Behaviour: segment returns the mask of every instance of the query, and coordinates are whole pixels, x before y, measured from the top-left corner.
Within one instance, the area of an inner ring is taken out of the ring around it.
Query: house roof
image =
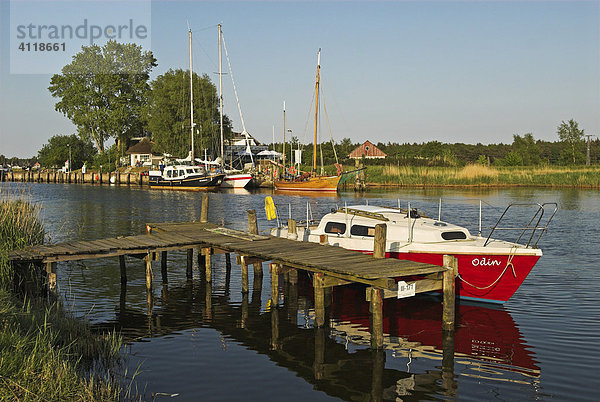
[[[137,143],[133,145],[127,149],[126,154],[152,154],[152,149],[153,143],[146,137],[145,137]]]
[[[364,155],[365,157],[378,158],[385,158],[387,155],[377,147],[368,140],[363,143],[363,144],[359,146],[351,152],[348,156],[350,158],[360,158]]]

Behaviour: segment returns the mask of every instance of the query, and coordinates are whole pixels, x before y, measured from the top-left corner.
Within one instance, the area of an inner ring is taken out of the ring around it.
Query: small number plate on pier
[[[400,281],[397,283],[398,287],[398,293],[397,297],[398,299],[402,298],[411,297],[415,295],[415,282],[408,284],[404,281]]]

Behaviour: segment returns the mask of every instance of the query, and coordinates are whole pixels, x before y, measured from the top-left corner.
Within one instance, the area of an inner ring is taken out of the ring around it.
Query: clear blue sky
[[[313,89],[318,48],[322,48],[322,83],[333,136],[336,142],[347,136],[355,142],[418,142],[429,141],[477,143],[511,143],[513,134],[533,133],[536,139],[557,140],[556,128],[562,120],[575,119],[587,134],[600,135],[600,9],[598,1],[476,1],[409,2],[405,1],[295,2],[254,2],[152,1],[149,42],[158,64],[151,77],[173,68],[187,68],[187,23],[194,33],[194,70],[217,79],[216,23],[222,24],[248,131],[263,142],[270,142],[274,125],[277,141],[282,137],[282,101],[287,101],[286,124],[302,142],[311,142],[310,133],[305,133]],[[10,42],[10,9],[8,0],[0,0],[0,155],[25,157],[35,155],[51,136],[76,132],[70,121],[54,110],[55,101],[47,90],[51,74],[11,74],[10,53],[17,44]],[[241,127],[229,77],[224,76],[226,110],[238,131]],[[91,8],[74,6],[62,17],[76,21],[89,17]],[[106,8],[118,7],[119,2],[105,1]],[[123,14],[131,13],[130,5],[123,5]],[[323,119],[324,136],[328,136]]]

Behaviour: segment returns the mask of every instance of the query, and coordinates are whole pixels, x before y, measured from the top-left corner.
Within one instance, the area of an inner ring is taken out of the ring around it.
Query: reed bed
[[[401,186],[491,186],[528,186],[551,187],[600,188],[600,167],[550,167],[546,166],[534,167],[491,167],[475,164],[470,164],[463,167],[442,167],[398,166],[389,165],[381,166],[369,166],[367,170],[367,181],[368,185]]]
[[[11,250],[41,243],[44,238],[44,229],[39,217],[39,209],[26,200],[23,194],[15,196],[0,192],[0,400],[36,401],[41,400],[66,400],[105,401],[119,399],[122,389],[112,376],[113,369],[119,365],[122,338],[114,332],[103,334],[94,333],[87,324],[70,316],[59,303],[48,304],[44,299],[34,298],[13,293],[14,275],[13,267],[8,263],[8,254]]]

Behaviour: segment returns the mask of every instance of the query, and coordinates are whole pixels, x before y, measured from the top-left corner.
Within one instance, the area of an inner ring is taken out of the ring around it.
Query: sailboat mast
[[[220,140],[221,147],[220,149],[221,153],[222,165],[224,162],[224,140],[223,117],[223,106],[222,83],[222,37],[221,24],[218,24],[218,48],[219,70],[219,98],[220,120]]]
[[[319,95],[320,73],[320,53],[321,49],[319,49],[318,54],[317,71],[315,93],[316,91],[315,106],[315,124],[314,133],[313,156],[313,172],[316,172],[317,160],[317,136],[318,122],[319,100]]]
[[[189,54],[190,76],[190,115],[191,137],[191,164],[193,165],[195,160],[194,155],[194,125],[193,120],[194,122],[193,115],[193,74],[192,67],[193,69],[192,60],[192,32],[189,28]]]
[[[286,145],[285,138],[286,131],[285,114],[285,101],[283,101],[283,168],[285,171],[286,163],[286,154],[285,143]]]

